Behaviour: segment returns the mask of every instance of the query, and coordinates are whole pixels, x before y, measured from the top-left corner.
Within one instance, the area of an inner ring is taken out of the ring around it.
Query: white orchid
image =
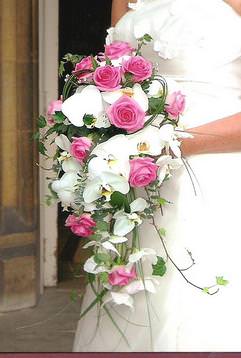
[[[77,184],[78,179],[78,175],[76,172],[72,171],[73,172],[68,172],[63,175],[60,179],[53,181],[52,186],[51,184],[52,190],[56,192],[64,208],[71,207],[75,207],[75,200],[76,198],[75,187]]]
[[[145,113],[147,111],[149,106],[148,102],[148,98],[146,94],[143,90],[140,84],[136,83],[133,87],[134,88],[125,88],[117,90],[110,92],[106,92],[102,93],[102,94],[104,101],[108,103],[108,104],[112,104],[118,100],[118,99],[124,95],[126,95],[130,97],[136,101]]]
[[[132,264],[138,262],[139,260],[143,260],[144,262],[147,258],[154,266],[157,262],[157,254],[155,250],[151,248],[143,248],[140,250],[138,250],[129,256],[129,263]]]
[[[123,176],[127,179],[129,179],[130,166],[129,161],[128,143],[127,136],[123,135],[116,135],[107,141],[100,144],[96,146],[92,152],[92,154],[98,156],[90,160],[88,167],[90,178],[94,178],[96,176],[100,175],[102,171],[111,172]]]
[[[120,254],[114,245],[126,242],[128,239],[125,237],[111,236],[107,233],[103,233],[102,236],[102,240],[100,241],[94,241],[94,240],[89,242],[83,246],[84,250],[86,248],[93,247],[91,246],[99,247],[108,251],[111,251],[120,256]]]
[[[139,198],[135,200],[130,204],[131,213],[127,213],[122,210],[119,211],[115,213],[114,217],[115,221],[114,228],[113,233],[114,231],[114,235],[123,236],[132,231],[136,225],[141,225],[142,221],[140,217],[137,213],[139,212],[143,212],[144,210],[148,205],[146,201],[142,198]]]
[[[94,257],[95,256],[91,256],[85,263],[83,268],[84,270],[85,271],[89,273],[96,274],[103,272],[108,272],[108,270],[105,266],[101,265],[99,265],[95,262]]]
[[[178,137],[172,124],[164,124],[159,130],[159,135],[161,140],[162,140],[167,151],[167,154],[169,154],[169,149],[171,149],[175,156],[179,158],[181,157],[180,142],[177,138]]]
[[[159,167],[158,172],[158,178],[159,184],[161,184],[167,175],[169,178],[171,175],[171,171],[174,170],[179,169],[183,164],[180,158],[174,158],[174,159],[169,155],[163,155],[158,159],[156,163]]]
[[[102,197],[106,197],[106,201],[109,201],[112,193],[118,191],[126,195],[129,191],[129,184],[126,178],[116,174],[109,172],[101,172],[100,175],[91,180],[88,181],[85,188],[83,193],[84,201],[87,203],[91,203],[96,200]]]
[[[59,157],[58,158],[59,163],[61,163],[63,171],[65,172],[69,172],[73,171],[77,172],[81,171],[81,163],[71,156],[70,151],[71,143],[67,137],[66,135],[61,134],[55,138],[55,143],[58,147],[62,149],[63,151]]]
[[[84,125],[84,115],[91,115],[95,118],[94,121],[93,126],[97,128],[101,128],[102,127],[106,128],[110,126],[110,123],[106,115],[105,109],[101,93],[97,87],[93,85],[88,85],[77,90],[75,94],[71,96],[63,102],[62,107],[62,111],[64,114],[73,125],[80,127]]]
[[[143,280],[135,280],[131,282],[127,285],[122,288],[117,292],[111,291],[109,292],[106,300],[105,300],[103,305],[110,302],[114,302],[117,305],[125,305],[129,307],[133,310],[134,308],[134,300],[132,296],[133,295],[145,290],[146,291],[152,293],[156,293],[156,287],[159,283],[158,281],[152,278],[146,277],[143,283]]]
[[[160,155],[165,144],[160,136],[160,134],[159,129],[153,126],[147,126],[147,127],[133,134],[127,136],[128,142],[128,146],[130,154],[132,155],[147,154],[155,156]]]

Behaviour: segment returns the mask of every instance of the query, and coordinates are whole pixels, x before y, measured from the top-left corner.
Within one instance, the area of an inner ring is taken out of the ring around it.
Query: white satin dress
[[[132,313],[129,308],[119,306],[112,313],[128,340],[131,347],[128,347],[107,316],[103,313],[98,328],[95,332],[97,311],[95,308],[78,323],[73,351],[109,351],[113,352],[124,351],[142,352],[153,351],[159,352],[212,351],[241,351],[241,153],[195,155],[189,158],[189,162],[200,184],[196,183],[197,195],[195,195],[188,175],[185,168],[179,169],[172,178],[163,185],[162,196],[174,204],[165,206],[164,215],[158,214],[156,219],[160,227],[164,227],[167,233],[166,243],[173,258],[182,269],[190,263],[186,250],[191,251],[196,263],[186,274],[189,279],[202,286],[208,286],[215,282],[215,276],[223,276],[230,281],[228,286],[222,288],[218,294],[210,296],[188,285],[174,268],[169,263],[167,274],[161,279],[158,293],[151,295],[150,311],[152,326],[152,344],[148,324],[146,300],[144,293],[137,293],[135,300],[136,309]],[[136,44],[136,38],[148,32],[155,40],[143,49],[143,55],[158,65],[161,74],[179,81],[187,96],[188,106],[181,123],[187,127],[194,127],[241,111],[241,19],[223,0],[142,0],[120,20],[109,36],[116,40],[124,40]],[[141,247],[154,247],[160,254],[163,252],[159,240],[150,224],[144,223],[141,229]],[[84,301],[84,307],[91,301],[91,294],[88,289]]]

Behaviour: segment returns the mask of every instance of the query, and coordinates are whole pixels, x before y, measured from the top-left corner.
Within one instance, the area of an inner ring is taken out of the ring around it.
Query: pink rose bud
[[[74,71],[71,73],[75,74],[78,79],[81,80],[81,79],[91,77],[93,73],[90,71],[94,69],[93,68],[92,57],[90,56],[83,58],[80,62],[76,64]]]
[[[121,41],[115,41],[109,45],[105,45],[105,56],[109,58],[111,60],[117,59],[121,57],[126,55],[130,55],[133,50],[133,49],[127,42]]]
[[[70,214],[66,220],[65,225],[66,227],[70,227],[70,230],[76,235],[82,237],[87,237],[93,234],[94,232],[93,228],[96,226],[96,222],[92,219],[90,214],[82,214],[80,217]]]
[[[137,277],[135,267],[133,266],[130,271],[124,266],[116,266],[118,267],[114,267],[112,271],[109,275],[108,279],[109,283],[113,286],[125,286],[131,281]]]
[[[97,68],[94,73],[93,78],[97,88],[103,91],[112,91],[116,90],[120,88],[121,78],[121,72],[119,67],[113,67],[109,65],[105,65],[107,66],[99,67]]]
[[[135,158],[131,160],[130,161],[130,175],[129,179],[131,187],[143,187],[148,185],[152,182],[156,180],[158,167],[155,163],[152,162],[155,160],[149,157],[142,157],[140,158]]]
[[[171,117],[176,118],[181,114],[182,114],[185,108],[185,95],[182,94],[181,91],[177,91],[167,96],[167,101],[166,110]]]
[[[132,74],[134,82],[140,82],[145,80],[151,77],[153,69],[153,66],[151,62],[145,59],[141,56],[134,56],[129,59],[123,63],[123,67],[124,71]]]
[[[79,161],[82,162],[87,156],[89,150],[92,144],[92,142],[89,138],[85,137],[81,137],[77,138],[73,137],[72,140],[73,138],[72,144],[71,142],[70,154]]]
[[[51,102],[50,103],[47,110],[48,123],[52,125],[53,123],[54,125],[54,121],[53,114],[54,116],[55,112],[57,112],[62,110],[62,100],[55,100]]]
[[[143,128],[144,124],[145,113],[136,101],[128,96],[123,95],[107,109],[107,114],[109,118],[111,123],[118,128],[124,129],[128,132],[131,133]]]

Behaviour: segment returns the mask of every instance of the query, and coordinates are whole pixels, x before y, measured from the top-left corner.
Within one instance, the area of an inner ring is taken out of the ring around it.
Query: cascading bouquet
[[[61,63],[60,75],[65,71],[65,63],[69,62],[74,66],[71,74],[66,76],[61,100],[50,103],[46,118],[41,115],[38,120],[39,127],[44,129],[37,136],[40,152],[47,156],[45,142],[51,140],[56,146],[53,169],[56,175],[49,183],[51,194],[47,199],[56,198],[61,202],[63,209],[69,212],[65,225],[77,236],[86,240],[85,248],[92,248],[92,254],[83,265],[96,298],[81,315],[85,314],[99,301],[108,312],[106,301],[133,307],[133,295],[140,291],[155,292],[157,279],[165,274],[168,258],[185,278],[184,274],[170,257],[163,238],[165,231],[156,224],[154,214],[168,202],[159,194],[162,185],[182,163],[179,139],[188,134],[178,127],[179,118],[185,107],[185,97],[174,81],[166,80],[157,73],[151,62],[141,56],[141,47],[152,39],[148,34],[139,39],[137,50],[124,42],[114,42],[105,46],[105,51],[97,56],[84,57],[68,54]],[[163,245],[166,257],[160,257],[154,249],[141,246],[138,230],[144,220],[151,220]],[[147,258],[151,261],[153,275],[146,277],[141,262]],[[223,285],[227,281],[217,276],[216,285]],[[209,293],[209,289],[193,285]]]

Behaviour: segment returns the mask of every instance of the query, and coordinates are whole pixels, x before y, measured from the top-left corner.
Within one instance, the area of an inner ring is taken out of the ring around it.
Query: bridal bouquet
[[[179,138],[187,134],[178,127],[179,118],[185,107],[185,97],[174,81],[166,80],[157,73],[152,63],[143,57],[140,52],[142,45],[151,40],[146,34],[139,42],[138,48],[134,49],[126,42],[114,42],[105,46],[105,52],[98,55],[84,57],[68,54],[61,63],[59,74],[63,74],[67,61],[72,64],[72,73],[66,76],[61,99],[51,103],[48,109],[47,118],[40,116],[38,122],[41,132],[38,136],[40,153],[48,157],[45,142],[50,141],[56,145],[53,168],[55,175],[50,181],[49,186],[51,194],[47,200],[57,199],[69,214],[65,224],[78,239],[86,241],[84,248],[91,248],[91,253],[83,267],[96,298],[81,315],[85,314],[98,302],[109,314],[107,302],[133,307],[133,295],[141,291],[155,293],[158,279],[166,273],[166,262],[170,257],[164,243],[165,230],[156,224],[154,214],[168,203],[159,192],[163,184],[182,163]],[[154,249],[140,246],[139,229],[144,220],[149,220],[157,231],[166,253],[165,257],[158,256]],[[143,269],[143,261],[148,262],[152,272],[147,277]]]

